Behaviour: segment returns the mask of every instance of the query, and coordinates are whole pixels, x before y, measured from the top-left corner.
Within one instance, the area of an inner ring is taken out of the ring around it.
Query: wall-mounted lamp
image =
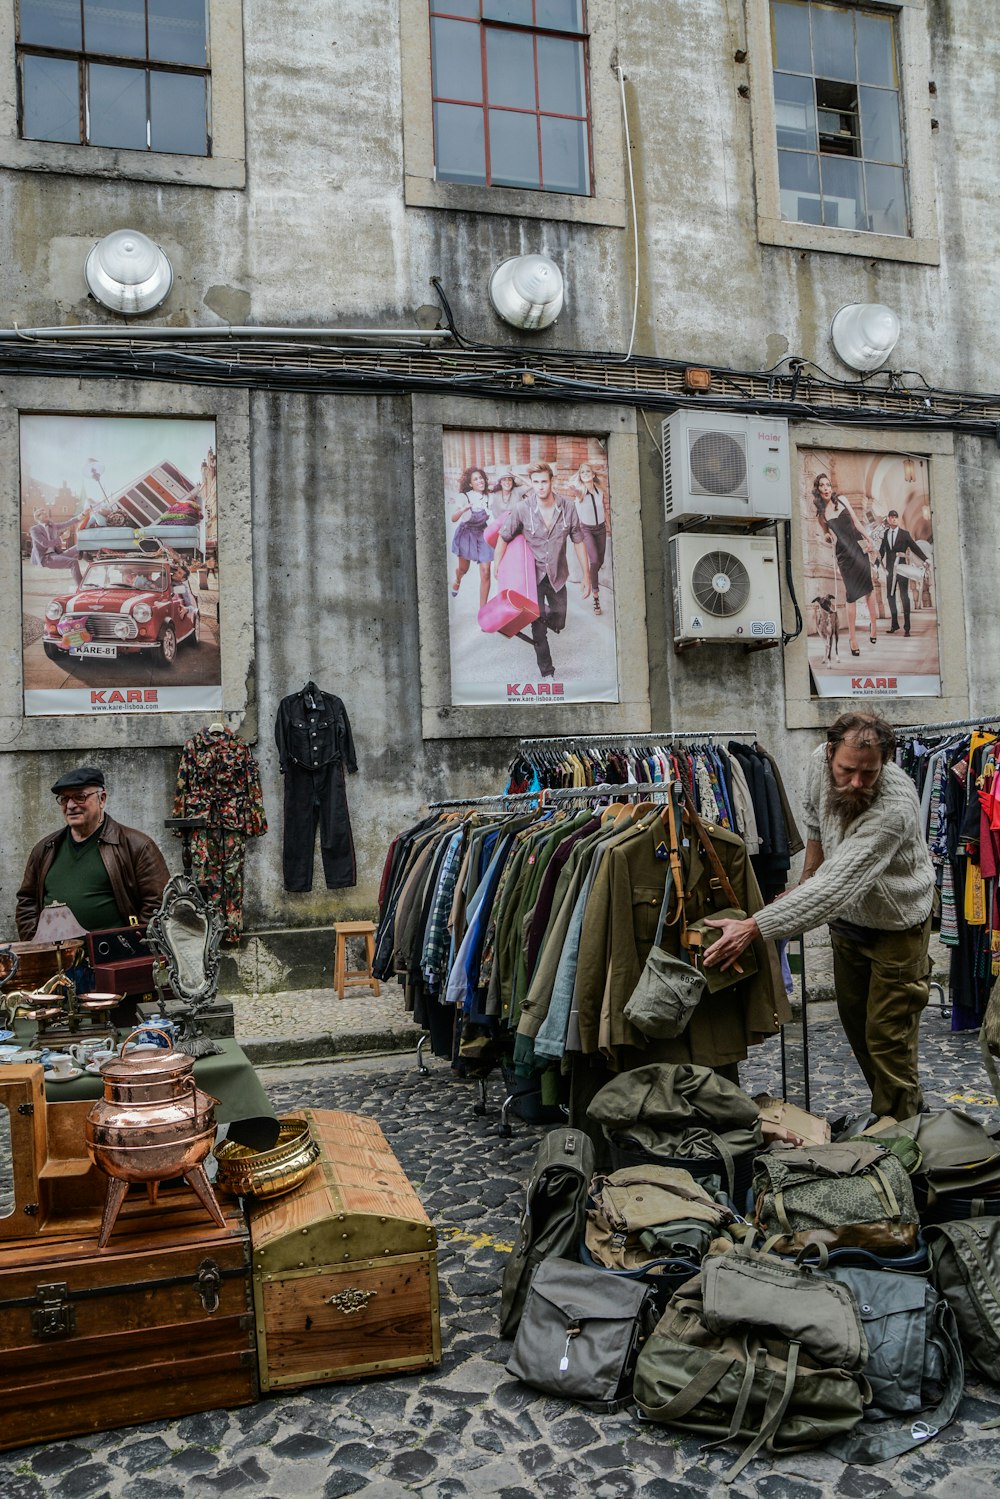
[[[544,255],[533,254],[506,259],[493,273],[489,283],[489,298],[497,314],[512,326],[527,330],[546,328],[557,318],[564,305],[564,287],[562,273],[554,261]]]
[[[172,287],[173,273],[169,260],[161,248],[140,231],[121,229],[108,234],[95,245],[88,255],[85,266],[85,277],[90,294],[100,303],[111,310],[128,314],[141,314],[155,309],[166,299]]]
[[[890,308],[882,304],[850,304],[841,308],[834,317],[831,326],[831,337],[836,353],[843,363],[860,372],[871,372],[881,367],[893,351],[899,339],[901,328],[899,318]]]

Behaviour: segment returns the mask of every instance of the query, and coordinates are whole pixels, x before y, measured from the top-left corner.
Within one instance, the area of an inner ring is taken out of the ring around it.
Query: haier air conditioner
[[[673,619],[675,644],[688,641],[724,641],[748,644],[781,638],[780,586],[776,538],[685,532],[670,538],[670,557],[673,582]]]
[[[696,410],[681,410],[664,420],[662,428],[665,514],[668,525],[686,520],[719,519],[747,521],[791,518],[791,496],[788,422],[782,418],[747,416]]]

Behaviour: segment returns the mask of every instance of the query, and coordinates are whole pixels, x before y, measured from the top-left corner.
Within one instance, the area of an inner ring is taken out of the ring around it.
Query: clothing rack
[[[1000,725],[1000,714],[987,714],[964,720],[955,720],[936,723],[928,723],[901,725],[892,725],[896,734],[930,733],[958,729],[975,729],[979,727],[988,725],[995,726]]]
[[[573,788],[542,789],[531,792],[463,799],[454,799],[429,803],[429,810],[436,810],[493,806],[504,808],[531,803],[542,806],[572,800],[602,801],[611,796],[621,796],[641,792],[645,797],[668,792],[672,782],[635,782],[617,783],[603,782],[592,786]]]
[[[744,728],[735,729],[713,728],[702,728],[697,730],[679,731],[666,731],[650,730],[641,732],[597,734],[535,738],[523,738],[518,741],[518,749],[545,746],[567,746],[574,745],[658,742],[676,739],[694,739],[726,737],[737,738],[756,737],[755,730]]]

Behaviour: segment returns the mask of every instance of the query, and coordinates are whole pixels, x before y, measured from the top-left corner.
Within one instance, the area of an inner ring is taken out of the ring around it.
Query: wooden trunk
[[[305,1183],[289,1196],[255,1204],[249,1210],[253,1258],[253,1289],[262,1390],[271,1390],[430,1367],[441,1361],[436,1232],[377,1124],[366,1117],[333,1111],[303,1110],[322,1153]]]
[[[226,1228],[214,1226],[188,1188],[164,1191],[155,1208],[141,1195],[127,1198],[108,1249],[97,1250],[100,1208],[91,1210],[86,1231],[0,1244],[0,1449],[219,1408],[253,1403],[257,1396],[256,1362],[249,1289],[249,1243],[245,1221],[236,1204],[225,1204]]]

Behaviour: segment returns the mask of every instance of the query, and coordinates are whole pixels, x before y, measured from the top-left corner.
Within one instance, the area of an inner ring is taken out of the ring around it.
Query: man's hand
[[[722,935],[709,947],[703,952],[702,962],[706,967],[720,966],[722,970],[729,969],[759,932],[755,919],[751,916],[743,920],[723,917],[714,919],[707,918],[705,925],[720,929]]]

